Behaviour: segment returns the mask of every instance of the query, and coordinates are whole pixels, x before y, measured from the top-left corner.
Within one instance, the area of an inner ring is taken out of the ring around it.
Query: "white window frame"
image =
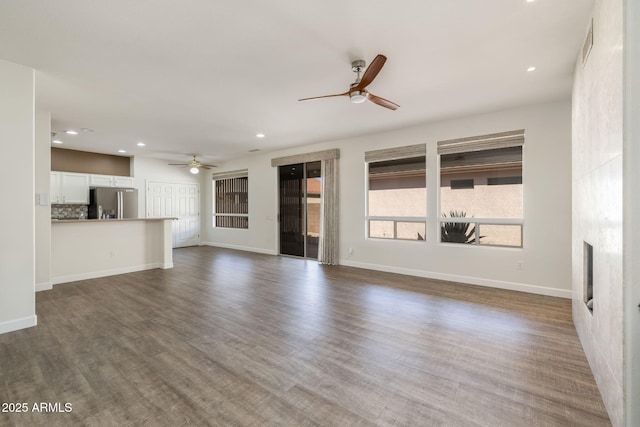
[[[218,229],[239,230],[248,230],[249,228],[248,220],[249,216],[249,206],[248,169],[217,173],[212,174],[212,228]],[[247,214],[235,213],[217,213],[216,200],[216,181],[231,179],[236,179],[239,178],[247,178]],[[216,226],[216,217],[247,217],[247,227],[226,227]]]
[[[464,218],[454,217],[443,217],[440,206],[441,202],[440,193],[441,167],[441,155],[450,154],[523,146],[522,158],[523,178],[522,184],[524,189],[524,151],[525,131],[523,129],[513,131],[442,141],[437,142],[438,166],[438,211],[439,211],[437,240],[439,244],[448,245],[460,245],[460,243],[442,242],[441,229],[443,223],[468,223],[475,227],[474,241],[470,246],[491,247],[498,247],[520,249],[524,248],[524,218],[484,218],[468,217]],[[479,238],[482,225],[507,225],[520,226],[520,246],[503,245],[481,244]],[[523,215],[524,213],[524,199],[523,202]]]
[[[365,238],[374,240],[416,242],[427,242],[427,214],[423,217],[395,216],[369,216],[369,165],[376,162],[397,160],[416,157],[425,157],[425,172],[426,170],[426,144],[417,144],[415,145],[405,146],[371,151],[365,152],[365,231]],[[408,222],[424,223],[425,227],[425,235],[423,240],[413,239],[403,239],[397,237],[397,224]],[[393,221],[393,238],[370,237],[370,225],[371,221]],[[425,193],[426,191],[426,172],[425,174]]]

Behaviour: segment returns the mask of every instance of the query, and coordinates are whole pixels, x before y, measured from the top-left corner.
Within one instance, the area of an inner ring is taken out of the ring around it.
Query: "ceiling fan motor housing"
[[[355,82],[350,85],[351,90],[358,85],[361,81],[360,74],[365,67],[367,63],[363,60],[356,60],[352,62],[352,71],[358,74]],[[362,103],[367,99],[367,91],[361,91],[357,90],[355,91],[350,91],[349,93],[350,101],[357,104]]]
[[[352,71],[355,72],[359,73],[360,72],[366,67],[366,62],[363,60],[356,60],[352,62]]]

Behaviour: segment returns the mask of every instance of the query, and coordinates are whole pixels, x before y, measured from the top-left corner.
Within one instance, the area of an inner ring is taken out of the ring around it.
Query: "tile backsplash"
[[[83,215],[83,218],[87,218],[88,212],[88,205],[63,204],[51,204],[51,218],[61,219],[62,218],[79,218]]]

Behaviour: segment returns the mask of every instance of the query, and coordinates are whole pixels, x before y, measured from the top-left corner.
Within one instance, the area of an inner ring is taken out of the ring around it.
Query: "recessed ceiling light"
[[[121,149],[117,151],[119,152],[117,153],[126,153],[126,150]]]
[[[532,66],[528,68],[527,67],[527,72],[532,72],[536,70],[536,67]]]
[[[52,140],[52,143],[57,144],[63,144],[63,141],[57,140]]]
[[[77,131],[71,130],[66,130],[65,133],[71,135],[77,135],[78,133]]]
[[[137,145],[137,146],[142,147],[144,147],[146,144],[142,142],[138,142]]]
[[[265,136],[265,134],[261,133],[257,133],[256,136],[258,138],[264,138]]]
[[[526,0],[526,2],[531,3],[535,1],[536,0]]]

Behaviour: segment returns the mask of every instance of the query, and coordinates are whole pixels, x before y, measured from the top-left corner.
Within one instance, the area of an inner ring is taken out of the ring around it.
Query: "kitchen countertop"
[[[174,220],[178,218],[172,217],[161,217],[159,218],[138,218],[108,219],[82,219],[70,218],[58,219],[52,218],[51,221],[52,224],[57,223],[86,223],[109,222],[115,222],[138,221],[151,221],[170,220]]]

